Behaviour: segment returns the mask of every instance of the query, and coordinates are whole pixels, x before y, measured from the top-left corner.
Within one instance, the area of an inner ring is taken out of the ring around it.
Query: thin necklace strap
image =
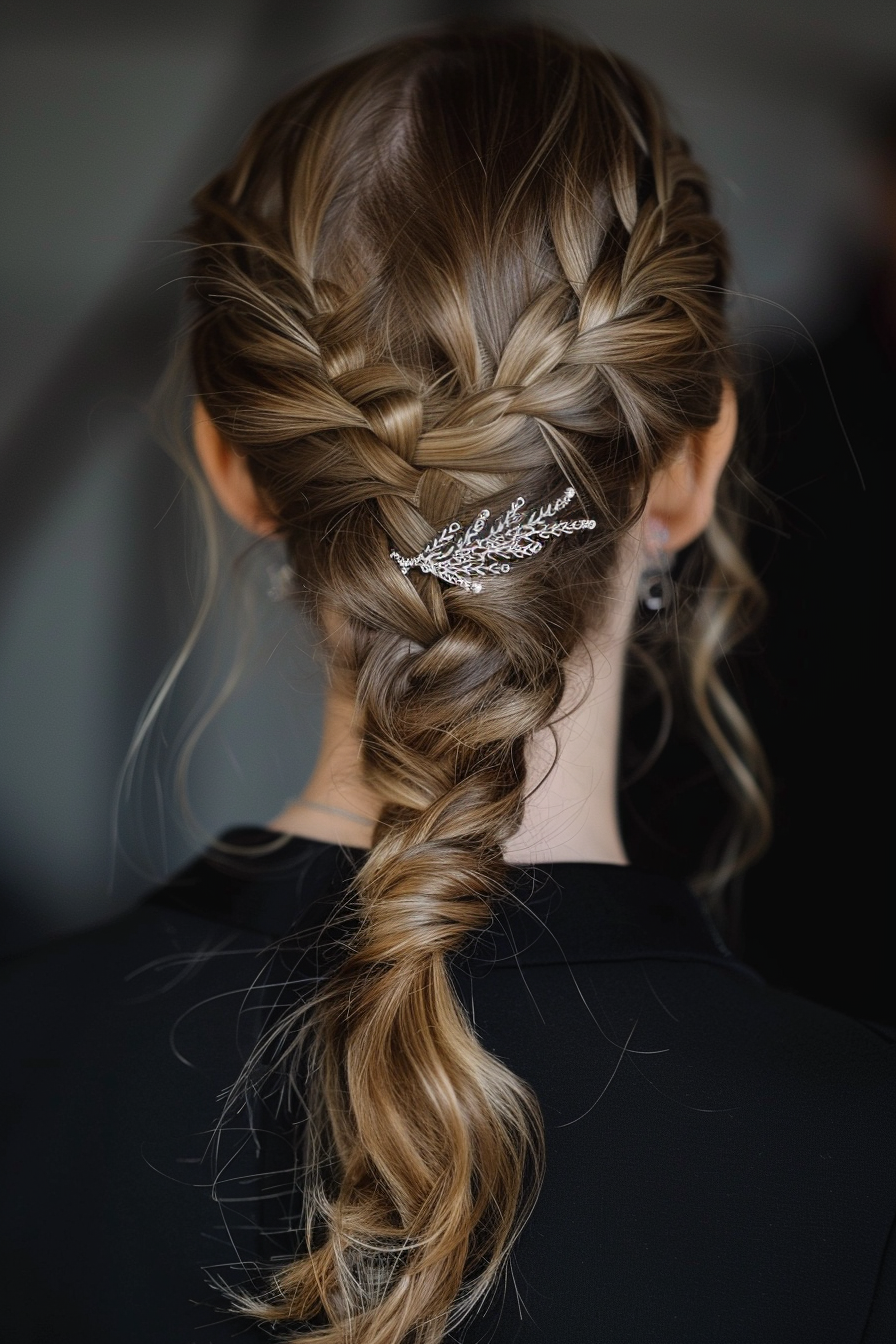
[[[375,819],[363,816],[338,807],[310,801],[298,800],[292,806],[316,810],[321,812],[333,814],[366,826],[375,824]]]

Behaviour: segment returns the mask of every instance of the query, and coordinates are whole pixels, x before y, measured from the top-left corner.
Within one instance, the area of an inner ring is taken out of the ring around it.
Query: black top
[[[684,886],[628,868],[586,862],[514,870],[514,897],[453,970],[483,1043],[536,1088],[546,1121],[547,1175],[534,1214],[521,1236],[507,1289],[462,1335],[469,1344],[648,1344],[893,1344],[896,1335],[894,1044],[883,1031],[770,988],[729,954]],[[319,971],[319,934],[361,852],[295,838],[268,854],[271,832],[246,829],[225,838],[260,850],[246,859],[208,854],[135,909],[102,927],[70,937],[10,964],[3,979],[4,1205],[0,1254],[5,1339],[93,1344],[155,1344],[266,1337],[224,1311],[210,1274],[234,1283],[288,1249],[290,1122],[284,1107],[237,1105],[221,1134],[214,1133],[222,1102],[262,1024]]]

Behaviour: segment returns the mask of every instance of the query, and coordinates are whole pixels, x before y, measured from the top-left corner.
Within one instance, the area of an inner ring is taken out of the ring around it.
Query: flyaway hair
[[[267,111],[228,168],[197,195],[191,232],[192,362],[197,392],[222,435],[243,454],[286,543],[310,615],[328,623],[332,673],[355,700],[364,780],[380,803],[372,845],[352,884],[353,934],[340,967],[281,1027],[281,1056],[304,1080],[303,1224],[296,1232],[295,1256],[244,1309],[314,1344],[434,1344],[496,1284],[537,1189],[542,1150],[540,1110],[530,1088],[483,1048],[451,982],[451,961],[488,922],[507,885],[503,850],[520,825],[527,789],[526,744],[558,714],[569,659],[587,630],[600,628],[624,537],[642,513],[652,475],[675,455],[686,433],[713,425],[730,368],[723,299],[728,255],[702,173],[668,123],[650,85],[623,61],[531,26],[455,29],[396,42],[320,75]],[[758,749],[715,672],[755,585],[732,537],[718,520],[698,548],[699,588],[679,611],[674,666],[744,818],[725,860],[730,872],[763,833]],[[557,501],[574,489],[576,517],[594,520],[491,572],[476,592],[416,563],[445,528]]]

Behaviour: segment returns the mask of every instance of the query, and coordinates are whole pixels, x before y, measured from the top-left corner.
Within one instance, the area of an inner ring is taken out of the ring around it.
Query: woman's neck
[[[627,863],[617,811],[617,755],[626,640],[625,633],[611,631],[606,639],[588,644],[571,664],[555,736],[547,729],[528,746],[528,796],[520,829],[505,848],[506,861],[519,866],[569,861]],[[372,843],[373,823],[378,803],[363,781],[359,760],[359,741],[353,726],[353,702],[332,690],[326,700],[322,740],[317,762],[303,793],[270,823],[273,830],[366,849]],[[593,684],[588,684],[593,665]]]
[[[619,828],[617,797],[617,764],[624,669],[625,640],[614,647],[587,647],[570,667],[555,738],[549,730],[538,734],[527,749],[528,791],[522,826],[505,849],[505,860],[515,865],[571,861],[628,863]]]

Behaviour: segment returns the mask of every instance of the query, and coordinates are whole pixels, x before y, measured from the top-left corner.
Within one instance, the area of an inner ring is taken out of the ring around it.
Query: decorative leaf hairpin
[[[393,550],[390,554],[405,575],[412,567],[431,574],[451,585],[476,593],[483,591],[479,576],[509,572],[509,561],[534,555],[541,551],[544,540],[554,536],[596,528],[596,520],[550,521],[572,501],[576,493],[573,487],[568,487],[558,499],[532,512],[525,519],[520,515],[526,500],[520,496],[504,514],[485,529],[491,511],[484,509],[459,537],[461,523],[453,521],[416,556],[408,558]]]

